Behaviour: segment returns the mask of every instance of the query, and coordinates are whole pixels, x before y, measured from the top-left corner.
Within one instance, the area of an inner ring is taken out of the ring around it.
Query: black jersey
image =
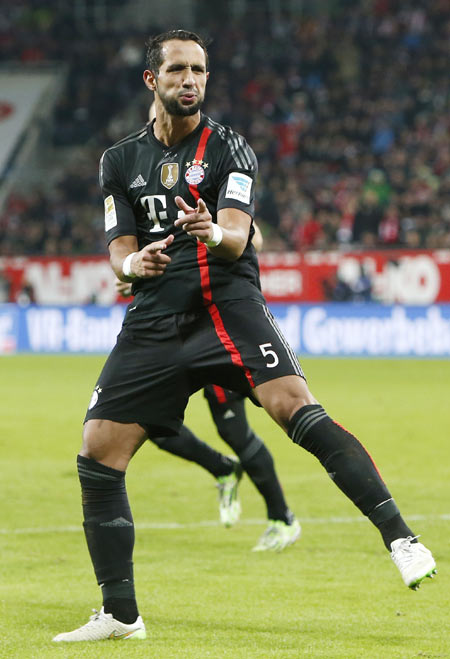
[[[196,309],[213,302],[248,298],[263,301],[260,289],[257,259],[251,240],[254,232],[252,225],[246,249],[237,261],[231,262],[213,256],[201,242],[174,225],[174,220],[183,215],[173,200],[178,194],[190,205],[195,207],[199,198],[203,199],[216,223],[218,210],[229,207],[240,209],[253,217],[254,207],[254,184],[257,168],[255,155],[242,136],[202,115],[200,123],[195,130],[177,144],[169,147],[157,139],[153,132],[153,123],[117,143],[105,152],[100,162],[100,179],[105,205],[105,228],[108,244],[117,237],[125,235],[136,235],[139,249],[152,242],[160,240],[172,233],[176,238],[165,251],[172,259],[163,276],[136,280],[133,285],[134,303],[149,316],[164,315]]]

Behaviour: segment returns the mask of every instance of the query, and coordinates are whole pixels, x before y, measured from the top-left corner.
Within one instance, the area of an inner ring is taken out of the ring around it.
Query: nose
[[[184,71],[185,73],[183,79],[183,86],[189,88],[194,86],[195,82],[194,76],[193,73],[192,69],[189,65]]]

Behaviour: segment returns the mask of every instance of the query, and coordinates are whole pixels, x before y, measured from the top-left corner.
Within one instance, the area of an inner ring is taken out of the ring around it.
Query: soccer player
[[[254,398],[286,432],[295,444],[315,455],[338,487],[378,529],[406,585],[415,588],[436,570],[432,553],[420,543],[402,517],[397,506],[368,453],[353,435],[331,419],[310,391],[300,365],[270,313],[260,291],[255,250],[252,245],[254,184],[258,164],[252,151],[241,136],[200,113],[209,74],[206,46],[198,35],[180,29],[161,34],[149,41],[144,83],[155,95],[156,121],[107,149],[101,160],[100,177],[105,206],[105,227],[112,269],[121,281],[133,281],[134,302],[128,308],[120,335],[97,381],[85,420],[82,448],[77,461],[82,493],[85,534],[96,577],[103,594],[103,607],[82,628],[55,636],[55,641],[145,638],[146,631],[136,603],[133,576],[134,527],[125,487],[125,472],[129,461],[147,438],[179,433],[189,395],[211,382]]]

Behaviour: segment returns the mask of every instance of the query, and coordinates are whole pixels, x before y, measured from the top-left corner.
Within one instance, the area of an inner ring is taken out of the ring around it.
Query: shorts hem
[[[83,424],[90,420],[99,419],[111,421],[116,423],[129,424],[138,424],[144,429],[149,437],[162,437],[170,434],[171,436],[179,434],[182,425],[182,421],[175,423],[156,423],[153,421],[142,420],[142,419],[118,417],[107,413],[102,414],[100,413],[95,413],[95,415],[88,414],[84,419]]]
[[[272,376],[269,374],[266,376],[263,375],[259,377],[252,377],[255,386],[251,388],[253,389],[260,385],[273,380],[292,375],[297,376],[301,378],[306,382],[306,377],[302,374],[289,372],[287,373],[274,375]]]

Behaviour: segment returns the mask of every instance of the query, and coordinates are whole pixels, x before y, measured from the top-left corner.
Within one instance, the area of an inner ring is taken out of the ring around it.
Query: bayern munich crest
[[[186,165],[188,168],[185,174],[185,178],[186,182],[190,185],[197,185],[202,182],[205,176],[205,170],[208,166],[208,164],[201,160],[194,159],[192,162],[187,162]]]

